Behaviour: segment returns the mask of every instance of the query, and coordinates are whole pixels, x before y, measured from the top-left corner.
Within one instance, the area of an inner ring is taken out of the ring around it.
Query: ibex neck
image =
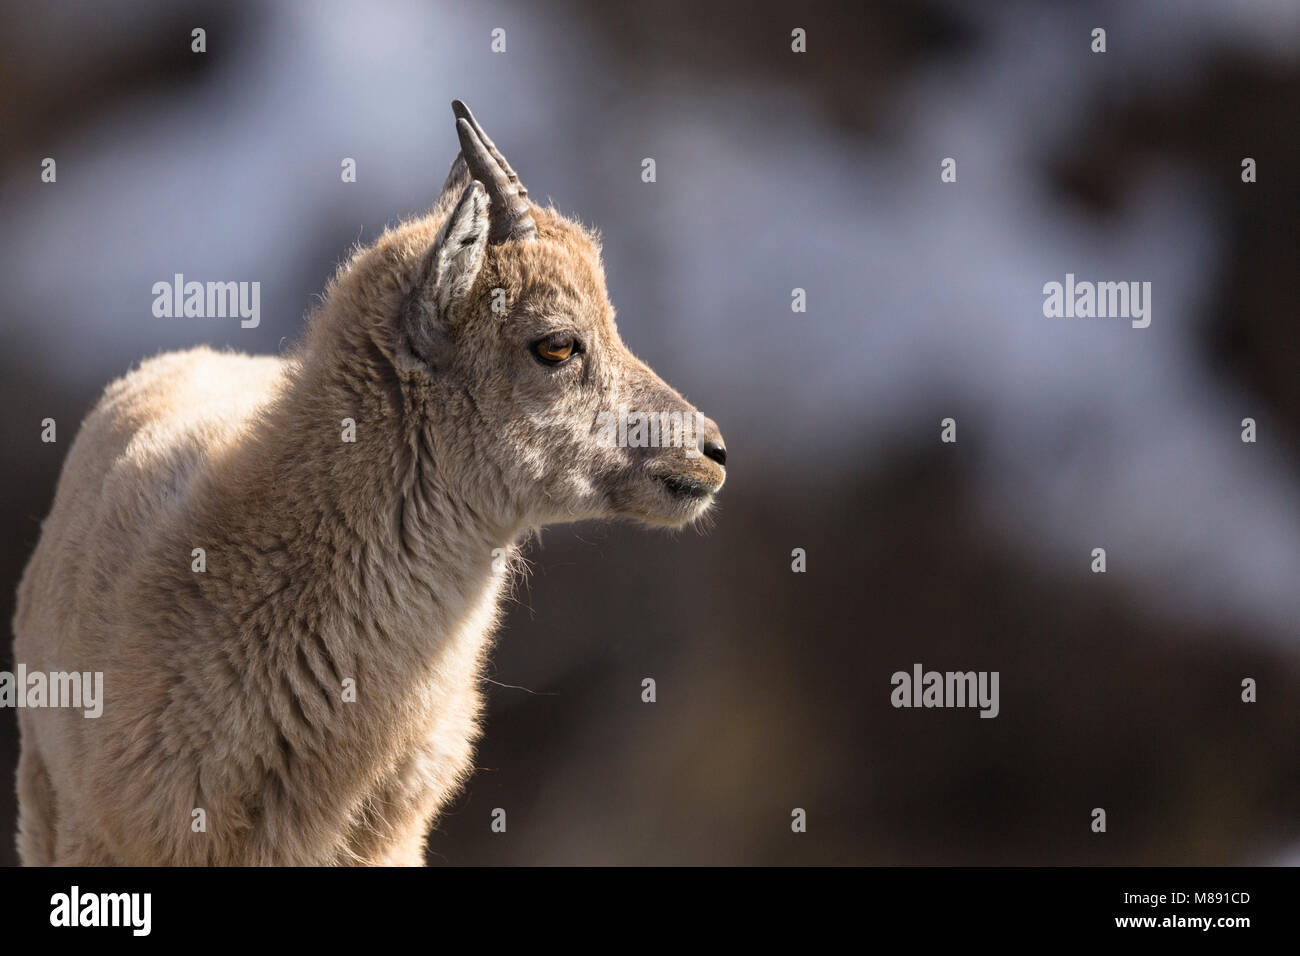
[[[204,640],[196,653],[210,655],[213,673],[239,660],[250,702],[238,742],[250,764],[261,767],[248,786],[284,795],[264,812],[301,823],[307,813],[320,832],[335,833],[329,859],[307,856],[298,861],[310,863],[381,859],[385,839],[395,838],[366,815],[408,799],[430,814],[469,769],[480,703],[480,673],[493,631],[509,541],[508,530],[441,488],[439,476],[417,458],[419,438],[392,412],[405,391],[391,382],[342,367],[336,370],[288,363],[283,388],[227,458],[212,461],[194,498],[193,523],[186,527],[209,552],[207,573],[198,584],[215,632],[226,640]]]
[[[249,568],[251,582],[269,593],[286,586],[312,604],[313,618],[331,620],[331,608],[361,630],[356,639],[406,647],[404,656],[419,657],[440,641],[462,633],[462,623],[494,605],[516,529],[448,489],[427,433],[410,417],[402,387],[388,369],[367,368],[365,358],[355,355],[347,365],[319,362],[291,365],[286,386],[248,440],[225,465],[216,482],[227,500],[216,511],[239,530],[227,537],[257,544],[241,560],[260,568]]]

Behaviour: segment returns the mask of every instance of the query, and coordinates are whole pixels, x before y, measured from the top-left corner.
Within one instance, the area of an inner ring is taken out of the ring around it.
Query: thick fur
[[[621,515],[672,527],[697,518],[713,500],[675,496],[659,478],[679,474],[717,490],[724,476],[718,463],[674,449],[610,448],[593,441],[593,418],[601,409],[695,410],[621,345],[593,236],[548,208],[533,207],[537,238],[487,245],[488,203],[461,163],[430,215],[396,226],[341,268],[300,345],[285,358],[243,356],[201,348],[152,358],[110,386],[79,430],[17,598],[15,658],[31,671],[102,671],[104,715],[91,720],[75,709],[21,709],[19,851],[25,864],[421,864],[430,822],[469,775],[480,707],[479,684],[513,547],[529,530],[550,522]],[[583,353],[556,369],[536,361],[529,344],[558,330],[579,335]],[[205,549],[206,571],[191,570],[194,548]],[[340,440],[346,418],[355,420],[355,443]],[[503,290],[508,311],[492,311],[495,289]],[[356,702],[343,699],[347,681],[355,681]],[[191,825],[202,808],[207,832]]]

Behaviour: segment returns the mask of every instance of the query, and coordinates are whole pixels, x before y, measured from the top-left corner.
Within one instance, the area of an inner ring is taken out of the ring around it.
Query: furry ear
[[[458,154],[450,168],[442,186],[440,193],[431,210],[431,214],[435,219],[446,215],[454,208],[466,187],[472,179],[467,165],[462,154]]]
[[[433,245],[428,280],[434,291],[438,316],[445,319],[453,305],[457,304],[470,291],[482,266],[489,233],[488,197],[484,186],[475,179],[466,187],[454,209],[442,227]]]
[[[403,322],[412,349],[434,368],[441,364],[439,360],[449,346],[448,330],[456,312],[472,288],[483,265],[489,232],[489,204],[486,189],[475,179],[465,187],[457,203],[438,233],[425,261],[421,280],[410,301]]]

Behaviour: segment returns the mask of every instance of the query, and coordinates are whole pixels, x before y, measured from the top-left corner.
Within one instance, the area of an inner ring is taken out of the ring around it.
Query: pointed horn
[[[521,197],[527,198],[528,192],[517,175],[503,155],[483,129],[465,103],[458,99],[452,101],[453,112],[457,119],[463,119],[467,121],[483,145],[502,168],[512,183],[516,186]]]
[[[457,118],[457,131],[464,159],[472,176],[483,183],[491,201],[489,241],[493,244],[499,244],[509,239],[529,239],[536,235],[536,226],[531,214],[526,194],[512,170],[488,148],[467,119]]]

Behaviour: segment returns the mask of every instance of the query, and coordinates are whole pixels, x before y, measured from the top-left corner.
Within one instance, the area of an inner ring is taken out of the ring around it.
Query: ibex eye
[[[571,335],[556,335],[534,343],[533,350],[538,359],[547,365],[557,365],[568,359],[576,352],[580,351],[579,342]]]

